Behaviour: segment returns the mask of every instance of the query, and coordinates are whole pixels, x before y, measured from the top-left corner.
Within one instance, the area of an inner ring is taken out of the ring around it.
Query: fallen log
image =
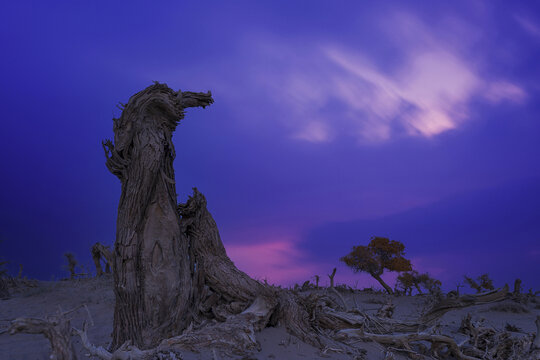
[[[507,298],[508,292],[508,285],[503,286],[505,287],[486,292],[472,295],[463,295],[456,298],[447,298],[435,304],[422,315],[421,322],[425,324],[431,324],[449,311],[456,309],[477,305],[501,301]]]

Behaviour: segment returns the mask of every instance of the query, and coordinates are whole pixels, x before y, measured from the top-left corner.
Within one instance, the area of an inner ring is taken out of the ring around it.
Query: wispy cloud
[[[511,102],[519,104],[525,101],[527,97],[526,93],[523,89],[516,85],[505,81],[494,81],[488,85],[484,94],[485,98],[492,103],[498,103],[505,100]]]
[[[390,76],[355,58],[353,54],[334,49],[328,49],[326,53],[330,59],[347,71],[348,76],[337,79],[337,88],[350,107],[367,111],[366,115],[371,117],[368,128],[364,131],[363,136],[375,136],[377,140],[387,140],[391,133],[393,120],[400,122],[409,134],[430,137],[455,128],[464,117],[464,104],[479,87],[480,81],[462,61],[449,53],[441,51],[426,52],[413,55],[397,76]],[[357,82],[366,82],[371,86],[370,91],[361,91],[365,86],[355,89]],[[373,124],[379,125],[373,134]],[[359,97],[366,99],[358,102]]]
[[[331,141],[342,135],[352,135],[363,143],[387,141],[397,136],[415,136],[429,138],[457,128],[470,118],[470,104],[473,99],[482,99],[494,105],[503,101],[521,104],[526,98],[526,92],[518,84],[489,76],[476,59],[477,51],[457,42],[450,34],[454,29],[432,29],[410,14],[394,14],[391,31],[387,29],[382,32],[387,41],[395,47],[397,60],[390,65],[377,66],[377,59],[352,45],[320,44],[276,42],[265,41],[264,56],[273,66],[273,72],[260,71],[257,76],[258,85],[266,89],[268,96],[280,106],[293,138],[319,143]],[[448,21],[456,26],[462,23]]]
[[[539,25],[530,19],[523,16],[517,15],[515,15],[514,18],[521,27],[527,32],[531,35],[539,39],[540,39],[540,25]]]

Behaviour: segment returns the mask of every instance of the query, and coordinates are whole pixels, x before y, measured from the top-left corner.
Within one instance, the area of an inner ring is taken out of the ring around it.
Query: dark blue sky
[[[71,250],[83,264],[91,265],[89,247],[96,241],[113,244],[120,183],[106,169],[101,139],[112,138],[112,117],[120,115],[116,105],[157,80],[179,90],[212,91],[215,103],[207,109],[191,109],[175,133],[177,190],[182,202],[196,185],[206,196],[230,256],[239,267],[255,277],[286,285],[329,273],[353,244],[366,244],[374,234],[405,242],[407,254],[420,271],[429,271],[451,288],[464,276],[491,272],[497,285],[522,277],[525,287],[539,288],[540,252],[540,84],[540,12],[528,2],[461,1],[449,3],[423,1],[374,3],[370,2],[224,2],[53,2],[22,1],[5,4],[0,14],[2,118],[0,136],[2,171],[0,193],[0,256],[11,261],[10,270],[15,273],[21,262],[28,276],[45,279],[62,275],[63,253]],[[340,265],[336,281],[367,286],[374,284],[366,275],[355,275]]]

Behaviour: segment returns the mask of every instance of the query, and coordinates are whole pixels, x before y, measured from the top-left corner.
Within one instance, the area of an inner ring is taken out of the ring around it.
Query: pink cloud
[[[363,59],[350,52],[330,48],[326,50],[327,56],[338,65],[356,77],[346,76],[342,77],[338,88],[341,94],[351,107],[365,110],[376,119],[375,132],[368,128],[363,135],[371,137],[379,135],[379,140],[385,140],[389,138],[393,119],[400,116],[402,112],[401,104],[409,104],[414,106],[415,110],[402,117],[401,121],[411,135],[433,136],[454,128],[463,118],[463,113],[454,109],[462,109],[466,101],[477,91],[480,81],[474,73],[459,59],[446,51],[436,51],[414,54],[397,75],[389,76],[371,66]],[[367,91],[354,91],[355,83],[368,82],[372,87]]]
[[[314,275],[314,267],[306,263],[300,251],[294,247],[294,243],[286,239],[278,239],[272,242],[256,244],[234,244],[226,246],[229,257],[234,261],[238,268],[244,271],[253,277],[261,280],[267,279],[269,283],[288,285],[298,282],[302,282]]]
[[[458,128],[469,119],[469,105],[474,98],[484,99],[495,105],[503,101],[519,104],[525,100],[527,94],[520,86],[501,79],[488,78],[482,71],[471,41],[458,41],[453,33],[462,33],[465,27],[470,32],[477,32],[482,30],[456,19],[445,19],[445,26],[438,28],[428,26],[410,14],[396,13],[391,16],[391,26],[385,21],[379,29],[403,60],[389,68],[381,68],[360,49],[350,46],[331,44],[322,45],[305,41],[301,44],[293,44],[286,40],[264,41],[264,55],[277,71],[267,73],[259,71],[255,77],[261,87],[267,89],[268,96],[280,105],[286,125],[290,130],[293,138],[318,143],[331,141],[341,134],[356,136],[361,143],[378,143],[390,140],[397,135],[415,136],[429,138]],[[338,103],[331,115],[324,112],[325,106]]]
[[[515,103],[521,103],[525,100],[527,96],[524,90],[514,84],[504,81],[496,81],[487,85],[486,91],[484,95],[487,100],[493,103],[498,103],[502,101],[507,101]]]
[[[326,124],[318,121],[314,121],[309,123],[295,135],[296,138],[306,140],[312,142],[328,142],[331,138],[330,132]]]

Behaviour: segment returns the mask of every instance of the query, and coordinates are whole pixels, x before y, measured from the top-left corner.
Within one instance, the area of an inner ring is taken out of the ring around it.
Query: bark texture
[[[192,272],[187,241],[181,232],[177,214],[173,162],[175,155],[172,135],[186,108],[210,105],[213,101],[210,93],[176,92],[164,84],[155,84],[132,96],[124,107],[120,118],[114,120],[114,145],[110,140],[103,143],[107,160],[106,164],[109,170],[121,180],[122,188],[118,211],[116,240],[112,259],[116,301],[114,319],[112,349],[117,348],[128,340],[143,349],[156,344],[162,339],[175,335],[189,324],[192,310]]]

